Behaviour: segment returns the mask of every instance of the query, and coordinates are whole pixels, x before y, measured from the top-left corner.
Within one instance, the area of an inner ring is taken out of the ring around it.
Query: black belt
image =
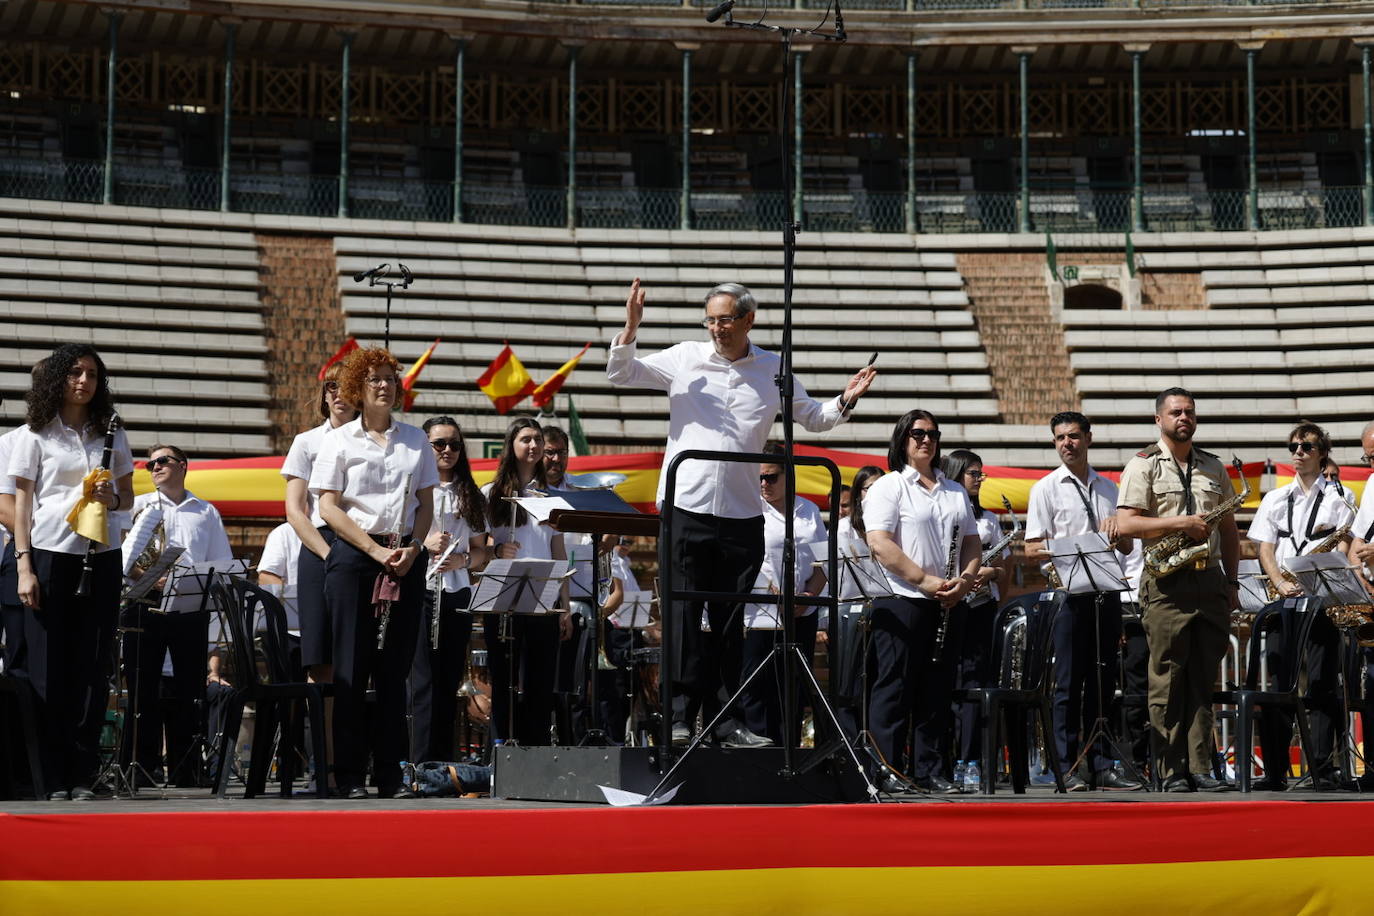
[[[369,534],[368,537],[380,546],[386,547],[390,547],[390,541],[393,535],[387,535]],[[412,535],[406,535],[400,538],[399,547],[409,546],[412,541]]]

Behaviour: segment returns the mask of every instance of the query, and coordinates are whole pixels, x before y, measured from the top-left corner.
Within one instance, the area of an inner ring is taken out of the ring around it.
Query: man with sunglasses
[[[1248,538],[1258,544],[1261,567],[1282,600],[1302,596],[1301,586],[1283,575],[1282,561],[1306,554],[1336,530],[1352,522],[1354,514],[1343,489],[1322,474],[1331,449],[1331,438],[1321,426],[1301,421],[1289,434],[1287,446],[1294,468],[1294,480],[1265,494],[1249,529]],[[1305,700],[1312,739],[1313,759],[1309,764],[1316,788],[1333,789],[1342,786],[1341,775],[1333,760],[1342,705],[1339,694],[1340,634],[1320,607],[1311,606],[1306,612],[1314,615],[1306,647],[1289,645],[1280,631],[1270,632],[1265,645],[1270,672],[1281,679],[1305,652],[1307,675]],[[1292,716],[1270,708],[1261,712],[1259,731],[1266,773],[1254,787],[1278,791],[1287,788],[1289,749],[1293,727]]]
[[[669,394],[669,430],[664,470],[681,450],[697,449],[743,453],[760,453],[782,404],[775,377],[781,360],[750,343],[757,307],[753,293],[738,283],[722,283],[707,293],[702,324],[709,332],[710,341],[686,341],[645,357],[637,355],[636,338],[644,313],[645,292],[636,278],[627,297],[625,326],[611,342],[606,375],[613,385],[661,390]],[[664,520],[672,535],[673,556],[660,555],[660,570],[672,565],[674,589],[728,593],[749,593],[764,559],[764,523],[758,493],[757,466],[742,462],[687,461],[678,468],[673,511]],[[665,700],[665,713],[672,715],[673,744],[684,745],[691,740],[691,727],[700,712],[707,723],[738,687],[744,628],[738,602],[715,601],[705,604],[711,632],[701,631],[702,601],[687,601],[672,606],[665,625],[672,626],[675,657],[669,659],[674,694]],[[840,424],[872,383],[876,372],[869,366],[851,377],[842,396],[823,403],[810,397],[799,382],[794,383],[793,412],[799,425],[816,433]],[[717,725],[715,738],[730,746],[763,746],[772,743],[748,730],[729,709]],[[657,502],[662,505],[667,474],[660,475]]]
[[[1121,593],[1113,592],[1071,595],[1054,623],[1055,688],[1053,710],[1053,737],[1069,791],[1083,791],[1090,786],[1103,789],[1138,790],[1142,784],[1114,770],[1106,734],[1098,737],[1088,748],[1081,745],[1085,733],[1099,717],[1106,717],[1117,683],[1117,648],[1122,632]],[[1091,423],[1083,413],[1067,411],[1052,416],[1049,426],[1062,465],[1034,484],[1030,493],[1025,536],[1028,555],[1033,555],[1048,538],[1066,538],[1101,531],[1111,545],[1129,554],[1133,539],[1118,536],[1116,513],[1118,487],[1093,469],[1088,460],[1092,442]],[[1086,780],[1070,767],[1081,753]]]
[[[143,772],[138,778],[146,778],[155,772],[165,724],[168,783],[184,787],[199,785],[198,757],[191,741],[199,731],[196,712],[205,700],[209,614],[202,611],[201,579],[187,575],[183,589],[174,585],[156,608],[138,607],[123,638],[124,673],[130,696],[131,720],[137,721],[137,748],[133,747],[136,729],[126,724],[121,754],[125,763],[136,759]],[[187,455],[175,445],[153,445],[146,465],[156,489],[135,498],[133,516],[149,510],[160,510],[166,545],[185,548],[177,564],[227,563],[232,560],[231,548],[218,509],[186,489]],[[170,657],[171,706],[165,722],[159,697],[165,659]],[[135,582],[144,573],[134,569]]]

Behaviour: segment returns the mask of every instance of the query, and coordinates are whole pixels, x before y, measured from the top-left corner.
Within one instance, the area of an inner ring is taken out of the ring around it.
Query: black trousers
[[[995,686],[998,676],[995,666],[995,641],[999,634],[994,631],[998,608],[996,601],[988,600],[951,617],[947,637],[956,654],[954,678],[956,688],[971,689]],[[961,760],[981,760],[981,741],[979,729],[979,706],[972,703],[960,703],[955,706],[954,713],[957,730],[955,741],[956,757]]]
[[[1285,641],[1277,630],[1269,632],[1265,645],[1266,661],[1271,680],[1284,680],[1291,676],[1292,668],[1304,652],[1307,675],[1304,697],[1311,735],[1313,758],[1308,765],[1317,776],[1328,777],[1334,771],[1337,733],[1343,722],[1343,706],[1340,682],[1341,652],[1341,636],[1323,607],[1307,612],[1316,614],[1311,626],[1307,645],[1296,650]],[[1291,715],[1275,709],[1265,709],[1260,713],[1258,730],[1266,772],[1286,776],[1289,771],[1289,753],[1294,723]]]
[[[550,744],[554,701],[555,673],[560,642],[558,614],[512,615],[509,621],[509,639],[501,639],[503,614],[486,614],[483,621],[492,691],[490,732],[494,741],[514,740],[524,746],[546,746]]]
[[[744,723],[751,731],[770,738],[780,745],[783,739],[782,666],[778,657],[773,662],[741,693],[740,710]],[[782,630],[756,629],[745,632],[742,677],[746,677],[766,659],[775,646],[782,642]],[[818,612],[794,618],[796,641],[809,666],[813,662],[817,635]],[[792,725],[793,746],[798,746],[802,719],[801,699],[807,695],[800,689],[804,676],[802,672],[797,672],[797,680],[793,687],[799,698]]]
[[[201,732],[201,713],[205,700],[209,612],[161,614],[140,606],[126,616],[123,640],[123,672],[129,699],[119,758],[124,765],[135,759],[149,774],[158,766],[164,732],[166,736],[168,782],[182,787],[199,785],[200,776],[199,757],[192,746],[195,736]],[[171,700],[165,716],[160,693],[164,657],[172,656]]]
[[[1117,684],[1118,645],[1122,628],[1120,599],[1117,593],[1106,593],[1099,597],[1091,594],[1070,596],[1053,624],[1054,669],[1053,730],[1061,765],[1067,772],[1082,750],[1082,741],[1098,717],[1108,715]],[[1105,736],[1099,736],[1086,751],[1085,763],[1089,772],[1096,773],[1112,768],[1113,759]]]
[[[325,596],[326,562],[303,544],[299,550],[297,569],[297,604],[301,628],[301,660],[304,667],[329,664],[332,659],[333,635],[329,609]],[[336,539],[332,529],[322,525],[319,532],[331,549]]]
[[[5,546],[0,556],[0,640],[4,643],[3,660],[4,671],[14,674],[23,673],[27,664],[24,651],[24,610],[19,600],[17,590],[17,562],[14,555],[14,545],[12,539]]]
[[[933,600],[895,596],[878,599],[872,606],[869,664],[870,672],[869,727],[876,747],[891,766],[920,780],[942,774],[947,768],[941,752],[950,721],[953,677],[952,653],[948,648],[939,660],[932,660],[941,613],[939,602]],[[909,724],[914,726],[910,758],[906,755],[905,740]],[[950,610],[951,618],[966,611],[962,604]]]
[[[377,648],[379,621],[374,615],[371,597],[381,565],[339,537],[332,546],[327,565],[325,593],[333,628],[334,697],[333,726],[336,782],[343,791],[363,784],[370,750],[373,759],[375,783],[385,792],[401,784],[400,763],[410,754],[406,718],[406,681],[414,656],[427,557],[423,549],[402,581],[400,599],[392,604],[383,650]],[[369,735],[366,696],[369,680],[375,688],[376,704],[374,727]]]
[[[35,691],[41,756],[46,786],[51,792],[93,783],[100,767],[99,742],[108,700],[113,641],[122,574],[120,551],[112,550],[94,555],[89,596],[75,595],[82,569],[82,556],[35,549],[31,557],[39,584],[41,610],[25,610],[24,632],[30,677]]]
[[[473,625],[472,615],[467,612],[471,590],[466,588],[456,592],[442,592],[438,648],[434,648],[431,637],[434,608],[432,591],[426,589],[409,680],[411,719],[411,762],[454,760],[454,735],[458,701],[456,692],[463,679],[468,660],[468,646]]]
[[[1149,650],[1143,625],[1137,616],[1127,613],[1123,618],[1124,646],[1121,653],[1122,712],[1120,719],[1123,724],[1122,741],[1129,749],[1133,763],[1142,774],[1150,760],[1148,700],[1148,684]]]
[[[667,625],[672,627],[673,658],[669,659],[672,678],[671,715],[674,723],[691,726],[699,712],[707,723],[723,708],[739,686],[744,636],[742,603],[726,601],[675,601]],[[764,551],[763,516],[745,519],[721,518],[675,509],[666,524],[671,525],[672,555],[667,557],[667,542],[661,540],[660,569],[672,565],[674,589],[741,594],[751,592],[762,563]],[[728,710],[716,728],[719,736],[727,735],[738,727],[737,710]],[[703,632],[700,625],[704,606],[711,631]]]
[[[597,668],[597,724],[611,740],[618,743],[626,740],[633,682],[631,671],[633,663],[630,653],[632,646],[632,630],[612,627],[608,621],[603,620],[602,637],[605,657],[613,667],[609,669]]]

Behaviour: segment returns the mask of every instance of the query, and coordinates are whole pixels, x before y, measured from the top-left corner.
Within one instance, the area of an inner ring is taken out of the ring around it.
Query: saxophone
[[[1239,508],[1251,492],[1248,480],[1244,475],[1242,462],[1237,458],[1233,458],[1233,463],[1243,484],[1243,490],[1201,517],[1208,527],[1208,536],[1200,540],[1193,538],[1182,532],[1171,533],[1155,542],[1144,552],[1144,569],[1155,578],[1163,578],[1187,566],[1204,566],[1209,556],[1211,531],[1219,520]]]
[[[1004,551],[1015,539],[1022,530],[1021,524],[1014,511],[1009,499],[1003,494],[1002,501],[1005,509],[1012,523],[1012,530],[1007,533],[992,546],[985,550],[980,561],[980,567],[986,567]],[[977,604],[991,597],[991,583],[985,583],[973,592],[968,599],[970,604]]]
[[[1307,555],[1330,552],[1337,548],[1351,532],[1353,521],[1335,530],[1310,550],[1302,555]],[[1281,597],[1276,587],[1266,575],[1264,583],[1268,600],[1273,602]],[[1292,573],[1285,569],[1281,573],[1281,577],[1285,580],[1296,585],[1298,581]]]

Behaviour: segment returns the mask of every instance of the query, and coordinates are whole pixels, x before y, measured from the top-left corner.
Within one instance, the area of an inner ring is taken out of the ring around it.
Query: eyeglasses
[[[937,429],[929,430],[922,428],[913,428],[909,434],[912,439],[919,443],[929,437],[933,443],[938,443],[941,438],[941,432]]]
[[[549,448],[544,451],[545,456],[549,458],[560,457],[566,457],[570,454],[568,449],[555,449]]]
[[[375,388],[394,387],[400,382],[394,375],[387,377],[370,377],[366,379],[366,384],[370,387]]]
[[[463,444],[461,440],[457,439],[447,439],[439,438],[430,440],[431,447],[437,452],[441,452],[447,449],[457,452],[462,450]]]
[[[709,329],[718,326],[725,329],[729,328],[738,320],[744,316],[741,314],[726,316],[705,316],[701,322],[702,326]]]
[[[759,477],[761,483],[773,484],[777,482],[781,474],[776,472],[769,474],[760,474]]]
[[[983,471],[979,470],[969,470],[965,472],[965,474],[975,480],[983,480],[987,479],[989,475]]]
[[[1295,442],[1289,442],[1287,447],[1290,454],[1296,454],[1300,448],[1305,454],[1313,452],[1317,449],[1317,444],[1311,441],[1305,440]]]
[[[180,462],[174,456],[164,455],[150,460],[145,463],[145,468],[150,472],[162,467]]]
[[[1374,455],[1368,454],[1362,454],[1361,459],[1365,464],[1370,465],[1374,465]]]

